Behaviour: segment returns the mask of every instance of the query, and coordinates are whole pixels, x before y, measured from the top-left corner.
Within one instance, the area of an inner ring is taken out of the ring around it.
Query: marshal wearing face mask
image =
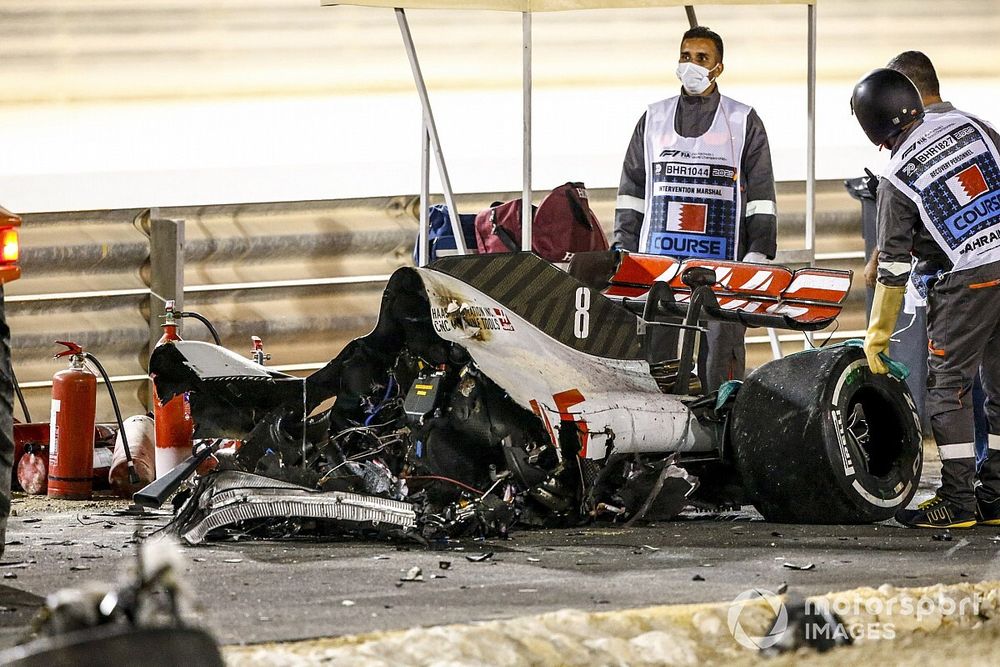
[[[763,124],[753,108],[719,93],[717,81],[724,71],[722,37],[704,27],[695,27],[683,34],[676,74],[682,85],[680,94],[651,104],[636,126],[624,162],[616,205],[614,238],[616,246],[629,251],[665,255],[681,259],[690,257],[757,262],[772,260],[776,250],[775,188],[768,141]],[[709,322],[706,358],[699,361],[699,373],[704,391],[712,391],[726,380],[742,378],[745,370],[744,326],[732,323]]]

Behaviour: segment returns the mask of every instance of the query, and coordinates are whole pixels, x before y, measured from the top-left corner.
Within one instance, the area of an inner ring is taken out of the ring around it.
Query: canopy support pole
[[[430,139],[426,126],[422,121],[421,126],[421,179],[419,225],[418,266],[426,266],[429,261],[429,220],[428,216],[429,196],[430,150]]]
[[[772,358],[776,360],[783,358],[783,354],[779,338],[776,330],[772,328],[768,328],[767,330],[769,342],[772,350]]]
[[[465,239],[458,216],[450,181],[432,111],[426,86],[417,57],[404,9],[395,7],[395,12],[421,104],[423,115],[423,131],[429,140],[430,148],[434,156],[442,186],[444,196],[449,212],[449,216],[458,254],[467,255]],[[429,203],[422,190],[421,195],[421,207],[425,212]],[[426,215],[421,215],[422,224],[421,235],[426,234]]]
[[[532,251],[532,163],[531,148],[532,134],[531,130],[532,110],[531,102],[532,90],[532,20],[530,12],[522,12],[522,31],[523,35],[522,52],[522,75],[523,89],[522,93],[523,109],[523,146],[522,150],[523,166],[522,210],[521,214],[522,226],[521,247],[522,251]]]
[[[810,256],[810,265],[814,256],[815,237],[816,133],[816,28],[817,22],[815,4],[807,4],[808,32],[807,85],[807,164],[806,191],[805,248]]]
[[[690,5],[685,5],[685,10],[688,20],[690,29],[698,26],[698,21],[696,15],[694,6]]]

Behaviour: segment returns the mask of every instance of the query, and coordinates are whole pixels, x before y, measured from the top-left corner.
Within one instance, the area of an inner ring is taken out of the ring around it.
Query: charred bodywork
[[[219,465],[222,472],[204,477],[178,515],[178,531],[194,542],[210,533],[197,526],[255,528],[270,514],[299,528],[344,518],[314,507],[369,495],[387,501],[369,516],[360,511],[343,520],[426,538],[465,531],[504,535],[513,524],[562,525],[597,519],[617,520],[673,516],[689,503],[779,506],[802,492],[807,469],[816,488],[855,489],[842,461],[862,461],[866,446],[835,418],[894,406],[893,419],[908,427],[890,456],[861,484],[860,505],[849,497],[832,521],[873,521],[909,498],[915,488],[913,462],[919,459],[919,425],[911,422],[903,383],[870,375],[859,350],[849,347],[806,353],[805,362],[775,361],[750,374],[745,385],[733,383],[703,395],[693,371],[702,322],[709,317],[802,330],[820,329],[835,320],[850,283],[850,273],[810,269],[793,273],[782,267],[650,257],[614,251],[577,255],[568,274],[528,253],[440,259],[430,268],[398,269],[385,288],[378,322],[370,334],[352,342],[326,366],[303,381],[279,374],[206,343],[180,342],[155,349],[150,367],[162,400],[189,391],[197,438],[239,437],[243,445]],[[732,437],[735,410],[782,422],[787,443],[749,443]],[[766,378],[793,372],[817,408],[781,404],[787,414],[768,414],[768,403],[781,400]],[[781,469],[785,448],[795,446],[795,426],[819,419],[835,426],[798,445],[806,459],[801,470]],[[263,488],[298,499],[258,503]],[[758,480],[761,460],[773,466],[773,485]],[[825,521],[821,505],[795,520]],[[833,376],[847,360],[854,376]],[[826,385],[837,385],[836,400],[826,396]],[[225,505],[227,520],[211,519]]]

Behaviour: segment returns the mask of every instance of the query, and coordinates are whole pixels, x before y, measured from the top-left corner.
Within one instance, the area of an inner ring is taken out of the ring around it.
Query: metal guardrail
[[[375,321],[384,284],[395,268],[409,264],[417,229],[418,212],[415,195],[369,199],[97,211],[25,215],[22,236],[23,278],[6,286],[6,307],[15,369],[35,419],[48,415],[50,378],[62,365],[52,360],[55,340],[74,340],[99,357],[109,371],[126,415],[148,410],[148,382],[145,374],[151,340],[157,339],[163,297],[179,296],[184,308],[202,313],[216,324],[224,345],[238,352],[249,351],[251,334],[262,337],[275,369],[304,374],[322,366],[349,341],[370,331]],[[817,261],[827,265],[861,268],[860,209],[837,182],[825,182],[819,188]],[[800,239],[805,201],[803,184],[779,185],[780,232],[782,239]],[[858,281],[836,337],[861,329],[863,297]],[[613,188],[590,190],[592,208],[610,233],[615,195]],[[515,198],[519,192],[457,195],[458,208],[465,213],[486,208],[492,201]],[[750,332],[748,358],[753,366],[771,357],[766,336]],[[172,220],[184,220],[183,236],[176,242],[152,232]],[[190,319],[183,325],[183,337],[209,341],[206,329]],[[782,335],[782,346],[789,352],[802,347],[801,335]],[[99,396],[99,419],[111,417],[110,401]],[[179,253],[182,275],[170,275],[171,257]],[[183,288],[180,294],[165,294],[170,283]]]

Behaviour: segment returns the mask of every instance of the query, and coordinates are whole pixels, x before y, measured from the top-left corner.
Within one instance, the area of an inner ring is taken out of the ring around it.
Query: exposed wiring
[[[401,479],[410,480],[429,480],[442,481],[453,484],[480,496],[485,496],[484,492],[460,481],[450,478],[438,475],[421,475],[419,476],[401,476]]]
[[[510,474],[509,472],[499,475],[494,483],[481,495],[480,500],[482,500],[494,490],[500,484],[505,481]]]
[[[369,426],[371,422],[388,402],[391,393],[395,385],[394,377],[390,375],[386,386],[386,390],[382,400],[373,410],[371,414],[366,419],[364,423],[365,426]]]
[[[381,443],[382,439],[373,432],[375,429],[391,425],[393,421],[387,422],[370,426],[360,425],[346,428],[337,433],[329,438],[329,442],[335,442],[341,438],[352,433],[358,433],[375,440],[376,442]]]
[[[345,457],[343,461],[335,465],[324,474],[317,483],[321,484],[327,480],[334,472],[351,462],[355,462],[379,453],[383,451],[390,446],[402,442],[402,438],[397,434],[393,434],[383,437],[379,437],[370,432],[371,428],[360,426],[358,427],[352,427],[344,430],[329,439],[329,442],[333,442],[337,438],[352,432],[357,432],[373,439],[380,444],[376,447]]]

